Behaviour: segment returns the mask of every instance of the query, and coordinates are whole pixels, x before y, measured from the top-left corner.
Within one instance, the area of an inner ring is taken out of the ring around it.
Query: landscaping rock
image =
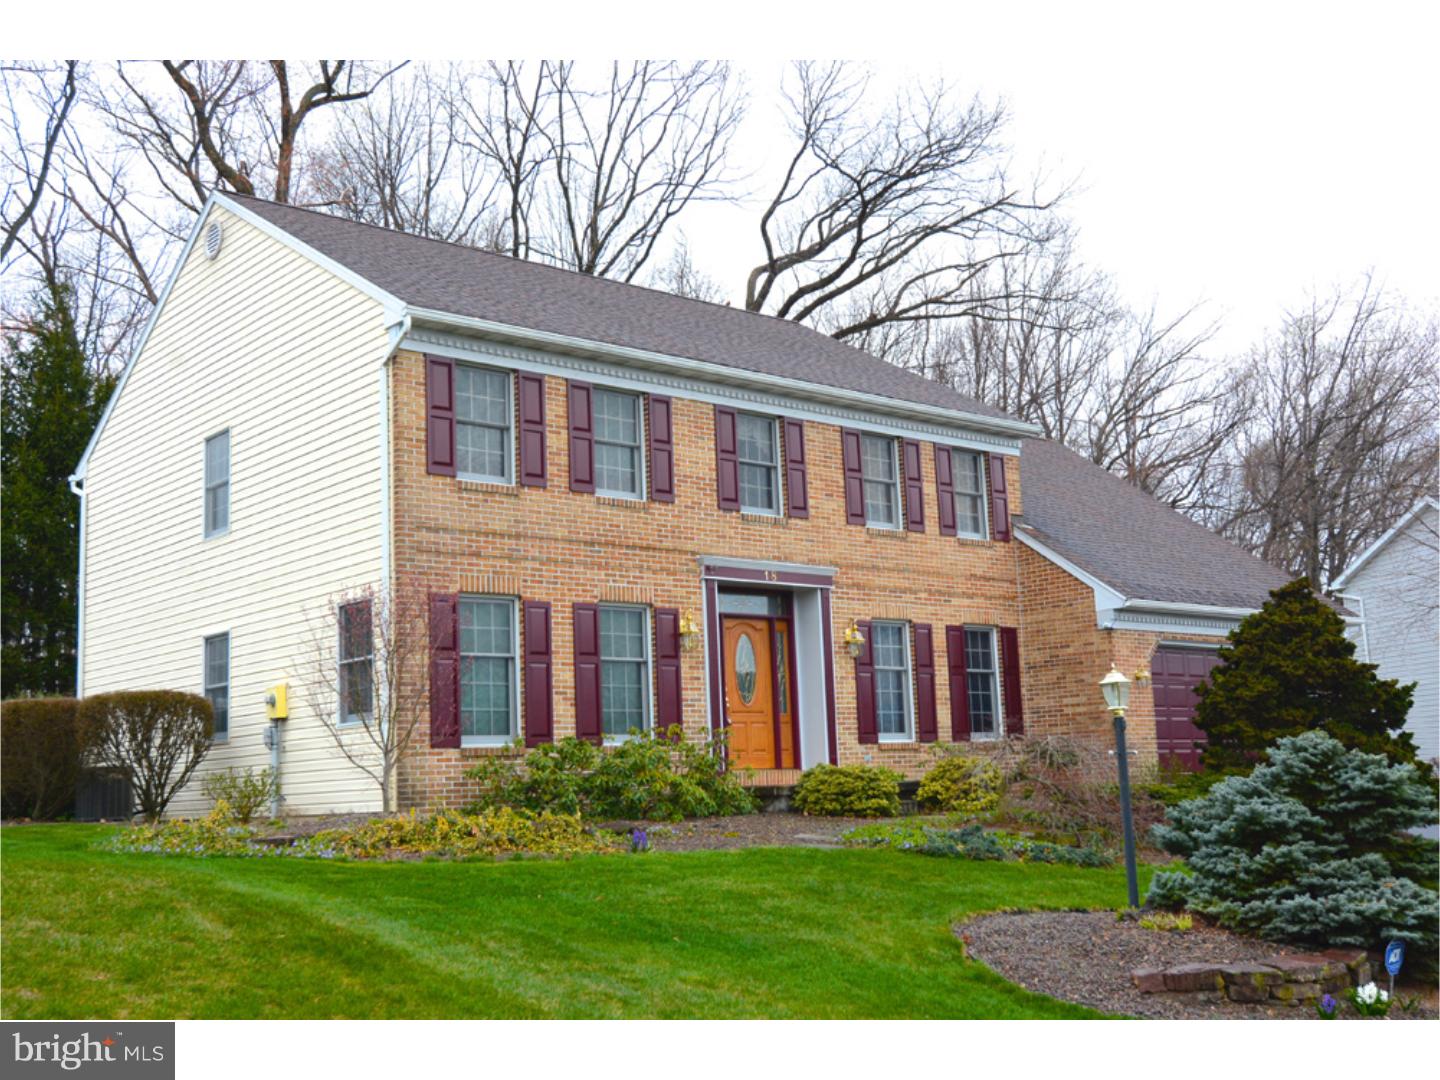
[[[1321,993],[1321,988],[1317,982],[1288,982],[1271,988],[1271,995],[1274,999],[1291,1006],[1297,1006],[1310,1003],[1317,999]]]
[[[1322,956],[1303,954],[1298,955],[1285,955],[1268,958],[1262,962],[1281,972],[1288,982],[1317,982],[1326,977],[1333,977],[1344,973],[1344,965],[1336,965]]]
[[[1271,989],[1284,983],[1285,977],[1267,962],[1261,963],[1241,963],[1224,965],[1218,969],[1230,1000],[1240,1002],[1257,1002],[1269,999]]]
[[[1225,984],[1221,978],[1220,969],[1212,964],[1183,964],[1164,971],[1165,990],[1183,992],[1224,989]]]
[[[1142,968],[1134,970],[1131,974],[1132,980],[1137,989],[1144,993],[1164,992],[1166,988],[1165,977],[1166,973],[1164,969],[1154,968]]]

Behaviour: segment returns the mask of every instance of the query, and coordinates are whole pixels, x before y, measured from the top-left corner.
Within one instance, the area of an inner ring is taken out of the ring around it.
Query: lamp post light
[[[1129,904],[1132,909],[1139,907],[1138,885],[1127,751],[1125,711],[1129,700],[1130,680],[1113,665],[1111,671],[1099,682],[1105,702],[1113,717],[1119,781]]]

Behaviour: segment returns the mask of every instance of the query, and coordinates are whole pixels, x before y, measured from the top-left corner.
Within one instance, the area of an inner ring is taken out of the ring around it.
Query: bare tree
[[[1003,107],[974,100],[958,104],[944,85],[903,92],[878,115],[864,105],[867,80],[844,63],[799,63],[783,93],[796,146],[758,225],[764,258],[748,273],[746,308],[816,325],[840,339],[868,338],[873,352],[877,328],[987,311],[993,298],[974,289],[987,264],[1017,255],[1048,235],[1047,211],[1056,201],[1022,193],[1005,178],[999,136],[1006,120]]]
[[[4,93],[13,141],[0,152],[6,171],[5,189],[0,199],[0,230],[4,231],[0,245],[0,266],[4,262],[43,199],[57,147],[78,93],[77,61],[67,61],[58,69],[59,87],[52,86],[57,69],[49,65],[17,65],[0,68],[0,87]],[[44,126],[39,138],[33,140],[27,137],[28,126],[21,114],[33,106],[44,113]],[[32,85],[22,90],[21,79],[28,80]]]
[[[378,784],[386,812],[396,809],[396,774],[428,712],[427,696],[430,643],[426,594],[416,588],[398,587],[387,589],[365,588],[335,596],[311,621],[303,673],[309,707],[328,730],[344,757]]]
[[[695,266],[686,237],[680,235],[672,248],[669,260],[650,275],[650,287],[688,298],[713,303],[723,302],[723,294],[717,282]]]

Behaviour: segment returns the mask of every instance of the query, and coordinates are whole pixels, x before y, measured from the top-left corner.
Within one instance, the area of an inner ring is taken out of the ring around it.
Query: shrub
[[[923,777],[918,790],[918,802],[923,807],[973,818],[988,814],[998,806],[1004,786],[1004,780],[1000,768],[988,759],[971,755],[957,754],[940,759]]]
[[[467,771],[466,775],[480,781],[480,793],[469,809],[504,807],[606,818],[668,820],[754,812],[755,802],[735,772],[723,769],[723,744],[688,742],[671,733],[638,734],[606,751],[574,737],[539,746],[528,753],[489,758]]]
[[[0,802],[5,816],[53,820],[73,804],[81,763],[81,748],[77,718],[78,700],[71,698],[32,698],[9,700],[0,705]]]
[[[214,714],[207,698],[177,691],[157,690],[116,692],[88,697],[79,702],[78,718],[82,744],[97,764],[123,770],[129,775],[141,813],[150,821],[158,820],[174,795],[190,778],[211,747]]]
[[[1273,591],[1261,610],[1243,619],[1219,654],[1221,663],[1197,689],[1196,725],[1208,735],[1202,760],[1208,772],[1252,768],[1278,740],[1314,730],[1324,731],[1348,748],[1383,754],[1393,762],[1418,763],[1413,737],[1402,729],[1412,702],[1414,686],[1376,677],[1376,665],[1356,660],[1354,643],[1345,637],[1343,619],[1314,593],[1307,579],[1299,579]]]
[[[354,828],[321,832],[308,839],[312,846],[352,858],[376,858],[400,855],[429,855],[457,857],[533,853],[567,856],[620,850],[620,840],[613,835],[588,832],[579,815],[544,812],[536,814],[500,806],[474,815],[445,810],[425,817],[413,812],[406,816],[378,818]]]
[[[1101,848],[1057,845],[986,829],[975,823],[956,829],[939,829],[911,822],[898,822],[860,826],[845,833],[842,840],[853,846],[878,847],[942,857],[954,857],[985,861],[1021,861],[1096,867],[1113,865],[1114,856]]]
[[[1005,785],[996,818],[1034,832],[1042,839],[1084,846],[1109,846],[1116,842],[1123,828],[1114,763],[1106,748],[1053,737],[1031,741],[1003,759],[1006,767]],[[1140,785],[1132,788],[1132,814],[1138,836],[1145,836],[1149,827],[1163,819],[1163,806]]]
[[[1435,820],[1434,789],[1416,767],[1347,748],[1321,731],[1281,740],[1270,750],[1268,762],[1246,776],[1230,777],[1215,785],[1205,797],[1176,805],[1153,835],[1164,850],[1185,859],[1193,875],[1157,874],[1147,900],[1156,907],[1187,907],[1230,928],[1282,941],[1374,947],[1391,936],[1406,938],[1432,956],[1436,941],[1437,901],[1433,880],[1418,882],[1406,876],[1394,853],[1411,851],[1413,839],[1400,832]]]
[[[268,767],[257,772],[247,767],[242,772],[232,768],[206,776],[202,786],[203,793],[211,799],[217,810],[223,803],[232,822],[244,825],[250,824],[254,817],[266,809],[278,793],[278,783],[274,773]]]
[[[887,768],[865,765],[832,766],[818,765],[803,773],[796,785],[793,797],[794,807],[806,815],[870,817],[894,816],[900,813],[899,792],[900,774]]]

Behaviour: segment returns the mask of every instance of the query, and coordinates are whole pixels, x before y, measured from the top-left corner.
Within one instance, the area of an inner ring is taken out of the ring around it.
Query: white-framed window
[[[999,664],[996,632],[990,627],[966,627],[964,631],[966,671],[969,719],[972,738],[999,738],[1004,731],[998,678]]]
[[[773,515],[781,514],[778,424],[774,418],[741,412],[737,416],[739,482],[741,511]]]
[[[512,741],[519,733],[518,634],[515,599],[461,595],[459,602],[460,658],[460,717],[462,746],[498,745]]]
[[[597,388],[593,392],[593,405],[595,480],[597,494],[622,498],[643,499],[645,490],[644,455],[642,451],[644,439],[644,427],[640,394]]]
[[[204,457],[204,537],[209,538],[227,533],[229,526],[230,447],[230,430],[226,429],[206,439]]]
[[[342,604],[338,610],[338,648],[339,720],[341,724],[360,724],[369,721],[373,714],[374,670],[372,608],[370,601],[361,600]]]
[[[218,740],[228,740],[228,706],[230,694],[230,636],[227,632],[205,637],[203,649],[203,695],[210,701],[214,715],[214,738]]]
[[[900,523],[900,499],[896,440],[886,436],[862,435],[862,474],[866,522],[867,526],[882,528],[898,528]]]
[[[985,473],[985,459],[982,453],[952,448],[951,452],[957,531],[959,536],[977,539],[988,539],[987,488]]]
[[[514,379],[512,373],[464,364],[455,364],[455,432],[456,472],[460,478],[508,484],[513,482],[514,465],[513,438],[514,414],[513,391]]]
[[[876,725],[879,738],[883,741],[910,741],[914,738],[913,717],[911,656],[908,624],[903,622],[875,621],[871,627],[871,648],[874,672]]]
[[[651,656],[650,613],[648,608],[630,605],[599,605],[601,688],[601,704],[604,736],[608,739],[622,738],[633,731],[648,731],[651,725]]]

